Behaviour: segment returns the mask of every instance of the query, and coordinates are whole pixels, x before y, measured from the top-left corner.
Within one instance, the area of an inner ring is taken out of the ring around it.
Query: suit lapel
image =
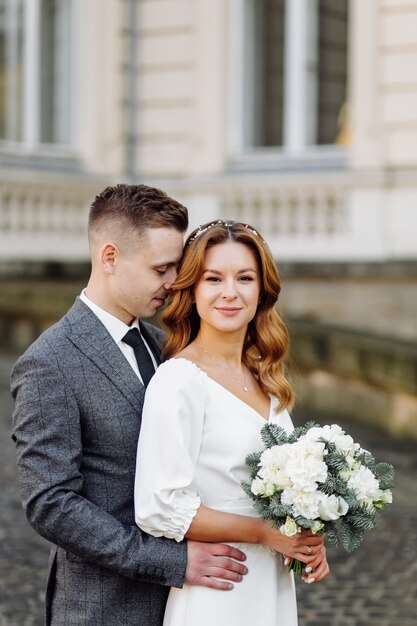
[[[69,340],[108,377],[133,406],[137,410],[142,408],[145,389],[119,348],[105,327],[89,308],[78,298],[64,319],[69,323],[70,329],[68,335]],[[154,340],[150,339],[153,350],[155,346]]]

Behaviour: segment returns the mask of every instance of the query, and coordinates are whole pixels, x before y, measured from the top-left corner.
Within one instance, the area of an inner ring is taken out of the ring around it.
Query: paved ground
[[[299,618],[300,626],[417,626],[417,460],[414,446],[410,443],[398,443],[377,433],[349,425],[349,432],[367,448],[373,451],[377,459],[391,461],[395,466],[397,471],[395,505],[385,512],[378,528],[370,533],[361,548],[350,555],[330,549],[331,576],[320,584],[298,584]],[[0,358],[0,456],[2,467],[0,474],[0,626],[42,626],[43,592],[48,555],[48,544],[37,536],[28,525],[21,510],[16,479],[14,448],[9,436],[10,415],[12,406],[8,391],[8,374],[12,361],[7,358]]]

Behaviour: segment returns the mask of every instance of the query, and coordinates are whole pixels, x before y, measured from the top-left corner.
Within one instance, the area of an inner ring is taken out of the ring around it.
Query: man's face
[[[133,318],[147,318],[153,316],[164,303],[171,286],[177,276],[177,267],[182,254],[183,242],[183,234],[174,228],[167,227],[147,228],[144,233],[137,237],[133,236],[127,245],[118,247],[115,257],[110,279],[110,284],[113,314],[129,325]]]

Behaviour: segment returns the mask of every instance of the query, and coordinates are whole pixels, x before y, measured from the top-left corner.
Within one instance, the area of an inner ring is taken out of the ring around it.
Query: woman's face
[[[249,247],[241,243],[233,242],[227,242],[210,247],[206,252],[202,274],[195,288],[194,294],[196,307],[201,320],[201,329],[206,325],[222,332],[233,332],[245,329],[255,315],[259,301],[260,291],[260,274],[255,254]]]

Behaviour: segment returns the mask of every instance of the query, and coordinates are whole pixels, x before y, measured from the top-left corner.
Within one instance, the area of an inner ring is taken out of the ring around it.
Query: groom
[[[160,362],[162,332],[141,320],[154,314],[163,303],[175,278],[188,221],[187,210],[160,190],[142,185],[118,185],[105,189],[92,203],[89,220],[89,239],[92,269],[88,285],[66,315],[35,342],[17,362],[12,373],[12,394],[16,401],[12,435],[16,443],[22,498],[28,519],[37,532],[52,543],[49,576],[46,595],[46,624],[53,626],[161,626],[169,586],[181,587],[184,582],[227,590],[246,573],[241,552],[227,545],[181,542],[147,536],[135,525],[133,498],[137,442],[146,383]]]

